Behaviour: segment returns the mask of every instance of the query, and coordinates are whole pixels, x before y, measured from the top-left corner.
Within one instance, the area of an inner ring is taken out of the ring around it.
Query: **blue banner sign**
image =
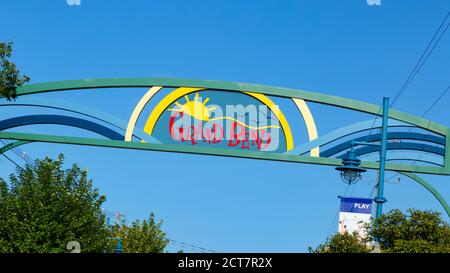
[[[367,214],[371,214],[372,210],[372,205],[373,199],[364,198],[346,197],[340,197],[341,201],[340,208],[340,212],[359,213]]]

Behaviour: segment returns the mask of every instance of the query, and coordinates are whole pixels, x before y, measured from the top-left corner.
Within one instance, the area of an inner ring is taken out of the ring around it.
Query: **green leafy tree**
[[[383,252],[427,253],[450,253],[450,227],[448,223],[444,221],[439,213],[431,211],[424,211],[413,209],[409,209],[407,213],[403,213],[399,210],[393,210],[377,219],[369,230],[370,239],[378,241]]]
[[[413,209],[409,209],[405,214],[399,210],[392,210],[388,213],[384,214],[371,225],[366,226],[367,230],[367,238],[363,239],[359,238],[357,234],[335,234],[323,244],[314,249],[310,248],[309,251],[319,253],[353,253],[370,252],[372,249],[366,246],[368,242],[375,241],[379,243],[381,252],[394,253],[450,253],[450,227],[448,223],[444,221],[439,213],[431,211],[424,211]]]
[[[169,241],[165,238],[165,234],[161,228],[163,221],[161,220],[156,223],[155,216],[152,212],[149,218],[143,221],[136,220],[128,227],[124,222],[121,226],[115,224],[112,228],[113,239],[120,238],[123,246],[123,252],[130,253],[159,253],[163,252]],[[112,240],[109,247],[109,251],[113,250],[117,241],[116,240]]]
[[[356,234],[345,233],[343,234],[337,233],[327,239],[325,243],[320,245],[315,249],[309,248],[309,252],[314,253],[368,253],[372,250],[365,244],[366,242]]]
[[[11,57],[12,51],[12,43],[0,43],[0,97],[4,97],[8,100],[15,99],[17,96],[16,91],[17,87],[22,85],[30,80],[30,78],[24,75],[20,75],[20,71],[17,69],[15,64],[7,59]]]
[[[110,233],[105,223],[105,217],[100,207],[106,198],[92,187],[92,180],[88,179],[87,172],[74,165],[69,169],[63,169],[63,154],[55,160],[48,158],[41,160],[36,160],[33,166],[27,165],[24,169],[18,168],[16,174],[11,174],[9,186],[4,180],[0,178],[0,252],[39,252],[43,253],[54,252],[67,252],[66,246],[69,241],[76,241],[80,243],[82,252],[103,252],[107,245]]]

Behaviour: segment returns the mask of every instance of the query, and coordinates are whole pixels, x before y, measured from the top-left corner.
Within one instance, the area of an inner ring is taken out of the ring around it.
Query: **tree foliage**
[[[450,227],[448,223],[444,221],[438,212],[409,209],[407,213],[403,213],[399,210],[393,210],[388,213],[383,215],[375,221],[373,226],[369,231],[370,238],[379,242],[383,252],[396,252],[419,253],[450,253]]]
[[[314,251],[311,247],[308,252],[317,253],[369,253],[371,250],[365,243],[363,239],[359,237],[357,233],[354,234],[346,233],[343,234],[337,233],[327,239],[326,243],[319,245]]]
[[[113,238],[120,238],[123,246],[123,252],[130,253],[159,253],[163,252],[169,241],[165,238],[165,234],[161,228],[163,221],[161,220],[156,223],[155,216],[152,212],[148,219],[143,221],[136,220],[128,227],[124,222],[121,226],[115,224],[112,228]],[[114,244],[110,244],[109,250],[113,249],[117,240],[113,240]]]
[[[310,248],[310,252],[323,253],[356,253],[369,252],[373,249],[367,246],[368,242],[375,241],[379,243],[381,252],[394,253],[450,253],[450,227],[448,223],[444,221],[439,213],[431,211],[424,211],[413,209],[409,209],[405,214],[399,210],[392,210],[374,221],[372,225],[367,226],[367,238],[359,238],[357,234],[342,234],[336,233],[323,244],[314,249]]]
[[[0,45],[0,97],[4,97],[8,100],[15,99],[17,97],[16,92],[17,87],[22,85],[30,80],[29,77],[20,75],[20,71],[17,69],[15,64],[7,59],[11,57],[12,51],[12,43],[5,43],[1,42]]]
[[[66,245],[69,241],[76,241],[80,243],[82,252],[103,252],[108,242],[109,232],[105,224],[105,218],[101,206],[106,198],[92,187],[92,180],[88,179],[87,172],[74,165],[69,169],[62,169],[64,156],[60,155],[56,160],[46,158],[42,160],[36,160],[34,166],[27,165],[24,169],[17,168],[17,174],[11,174],[9,186],[3,179],[0,179],[0,252],[67,252]]]

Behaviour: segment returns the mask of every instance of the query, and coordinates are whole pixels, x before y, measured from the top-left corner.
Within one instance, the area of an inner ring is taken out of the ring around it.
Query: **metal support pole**
[[[121,240],[121,238],[116,238],[117,242],[116,246],[114,250],[114,253],[121,253],[123,252],[123,248]]]
[[[382,127],[382,131],[380,155],[379,175],[377,191],[377,197],[375,198],[376,206],[376,218],[380,217],[382,213],[382,207],[386,200],[383,195],[384,188],[385,172],[386,153],[387,147],[387,135],[388,125],[389,103],[389,98],[385,97],[383,99],[383,108]]]

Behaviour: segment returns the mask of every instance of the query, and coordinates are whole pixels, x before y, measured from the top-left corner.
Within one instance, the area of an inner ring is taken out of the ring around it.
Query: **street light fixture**
[[[336,167],[336,171],[337,170],[341,172],[341,177],[344,182],[350,185],[355,183],[361,179],[361,173],[366,172],[366,170],[360,167],[361,160],[359,160],[356,156],[355,152],[353,150],[353,144],[352,147],[351,151],[347,152],[342,160],[343,164],[343,166]]]

